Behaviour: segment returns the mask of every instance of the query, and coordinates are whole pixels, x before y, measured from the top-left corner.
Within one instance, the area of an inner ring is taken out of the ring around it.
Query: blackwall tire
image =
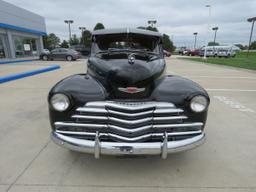
[[[42,58],[43,61],[47,61],[48,60],[48,56],[47,55],[43,55]]]
[[[66,57],[67,62],[68,61],[72,61],[73,59],[73,57],[69,55],[67,56]]]

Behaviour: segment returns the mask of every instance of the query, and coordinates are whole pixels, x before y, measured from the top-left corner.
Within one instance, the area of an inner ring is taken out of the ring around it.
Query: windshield
[[[141,35],[137,34],[112,34],[110,35],[104,35],[96,36],[95,39],[96,43],[94,44],[93,51],[95,53],[110,51],[111,52],[134,51],[140,51],[149,52],[157,54],[159,54],[159,45],[158,45],[160,41],[159,37]]]

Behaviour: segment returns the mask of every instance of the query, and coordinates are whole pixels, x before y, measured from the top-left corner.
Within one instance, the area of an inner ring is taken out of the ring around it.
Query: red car
[[[200,51],[198,50],[192,50],[190,51],[189,51],[188,55],[191,56],[199,56]]]

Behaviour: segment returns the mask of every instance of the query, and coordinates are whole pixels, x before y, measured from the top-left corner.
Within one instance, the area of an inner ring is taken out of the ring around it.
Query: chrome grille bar
[[[191,137],[196,134],[201,134],[204,124],[201,122],[189,122],[187,116],[183,114],[184,110],[180,108],[176,108],[174,104],[166,102],[130,102],[108,101],[98,101],[96,102],[87,102],[84,106],[77,108],[75,112],[70,118],[74,119],[69,122],[55,122],[56,132],[59,134],[67,135],[75,137],[90,137],[90,139],[104,137],[102,136],[115,140],[128,141],[151,140],[153,136],[162,141],[177,136]],[[168,137],[164,137],[165,134]]]
[[[152,130],[156,129],[167,128],[185,128],[187,127],[196,128],[200,129],[203,124],[204,123],[195,123],[177,124],[172,124],[154,125],[144,126],[133,128],[126,128],[118,126],[113,125],[95,124],[90,124],[76,123],[72,123],[56,122],[55,125],[58,128],[56,129],[63,127],[79,127],[90,128],[101,129],[108,128],[112,129],[129,133],[134,133],[138,132],[152,129]]]
[[[76,135],[87,136],[96,136],[97,134],[98,133],[100,138],[101,137],[104,136],[113,138],[118,139],[125,141],[137,141],[148,138],[153,137],[163,137],[164,135],[164,133],[155,133],[147,134],[140,136],[131,138],[117,135],[118,134],[106,133],[100,133],[96,132],[97,133],[85,132],[81,132],[63,131],[57,131],[59,130],[55,131],[60,134]],[[166,133],[168,137],[174,136],[191,135],[200,134],[203,132],[200,130],[196,131],[183,132],[167,133],[166,131]]]

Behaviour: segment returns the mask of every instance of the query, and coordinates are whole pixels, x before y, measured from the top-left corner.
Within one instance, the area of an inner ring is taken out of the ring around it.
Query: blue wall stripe
[[[0,23],[0,27],[5,28],[11,29],[19,31],[31,33],[43,36],[47,35],[47,33],[45,32],[40,31],[26,28],[13,25],[2,23]]]
[[[18,74],[11,75],[3,77],[0,77],[0,83],[2,83],[18,79],[34,75],[50,71],[55,70],[60,68],[60,66],[58,65],[53,65],[53,66],[37,70],[35,70],[31,71]]]
[[[27,62],[31,62],[39,59],[25,59],[23,60],[14,60],[4,61],[0,61],[0,65],[3,64],[10,64],[14,63]]]

